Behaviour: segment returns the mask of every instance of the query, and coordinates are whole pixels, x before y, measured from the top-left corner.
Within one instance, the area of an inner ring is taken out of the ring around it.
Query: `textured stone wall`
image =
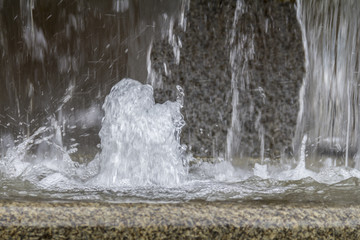
[[[254,108],[252,116],[247,116],[242,135],[242,155],[249,157],[260,157],[260,142],[257,129],[255,129],[255,122],[259,112],[261,112],[261,122],[265,130],[265,157],[278,158],[282,152],[289,153],[296,122],[298,107],[298,94],[302,81],[304,56],[299,25],[297,21],[294,3],[287,1],[280,1],[250,0],[246,2],[245,11],[236,25],[237,35],[244,34],[253,34],[255,54],[254,59],[249,61],[248,68],[250,80],[250,85],[247,92],[242,92],[239,98],[239,110],[249,108],[251,103]],[[169,62],[172,72],[170,77],[164,76],[165,87],[157,90],[157,99],[161,101],[175,96],[174,90],[177,83],[185,88],[185,105],[183,111],[187,125],[184,130],[182,139],[184,143],[188,144],[194,155],[203,157],[220,156],[225,152],[226,137],[227,131],[230,126],[232,109],[231,102],[231,71],[229,62],[230,52],[228,41],[229,32],[233,23],[233,18],[236,6],[236,1],[211,1],[193,0],[190,5],[190,10],[187,15],[187,28],[185,33],[179,32],[183,45],[181,52],[181,60],[178,66],[173,62]],[[170,47],[164,42],[156,42],[152,56],[152,60],[159,63],[160,68],[162,62],[170,60],[172,55]]]

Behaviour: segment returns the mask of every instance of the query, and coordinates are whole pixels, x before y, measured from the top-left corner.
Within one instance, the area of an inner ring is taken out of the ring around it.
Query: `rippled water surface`
[[[180,202],[204,200],[209,201],[246,201],[253,200],[262,201],[305,202],[347,204],[360,204],[359,172],[341,168],[330,168],[312,176],[291,180],[281,180],[281,174],[275,174],[279,178],[262,178],[231,167],[228,163],[212,164],[205,163],[199,166],[191,167],[187,181],[180,185],[171,187],[151,185],[147,186],[133,186],[126,184],[110,188],[87,185],[82,185],[74,180],[54,179],[53,185],[39,186],[21,178],[11,179],[2,178],[0,198],[4,199],[57,200],[61,201],[72,200],[81,200],[115,202]],[[230,169],[226,176],[221,171],[222,166]],[[293,177],[297,174],[294,170]],[[334,178],[339,181],[334,182]]]

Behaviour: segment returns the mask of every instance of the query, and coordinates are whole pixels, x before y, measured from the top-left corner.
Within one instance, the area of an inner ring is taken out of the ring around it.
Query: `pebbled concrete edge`
[[[293,238],[309,238],[313,239],[326,238],[358,239],[360,235],[360,205],[347,206],[310,203],[303,203],[299,204],[250,202],[241,203],[233,202],[199,202],[177,203],[118,203],[70,202],[65,203],[59,202],[36,202],[0,201],[0,236],[5,239],[34,237],[39,238],[93,239],[102,238],[128,238],[133,239],[174,238],[178,239],[187,238],[234,238],[239,239],[260,238],[264,239]]]

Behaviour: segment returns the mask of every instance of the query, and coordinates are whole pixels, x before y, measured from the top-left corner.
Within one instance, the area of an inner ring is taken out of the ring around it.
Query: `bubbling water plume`
[[[181,100],[174,102],[167,101],[163,104],[156,104],[153,95],[153,88],[149,85],[144,85],[132,79],[124,79],[114,86],[107,97],[103,106],[105,113],[100,134],[102,150],[100,154],[100,173],[92,182],[102,186],[110,186],[122,184],[141,185],[176,185],[180,183],[185,179],[186,173],[183,163],[183,149],[180,143],[179,135],[184,122],[180,112],[181,104]]]

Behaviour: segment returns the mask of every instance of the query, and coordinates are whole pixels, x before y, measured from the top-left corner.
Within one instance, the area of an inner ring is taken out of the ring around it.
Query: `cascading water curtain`
[[[297,121],[297,127],[293,143],[295,151],[298,155],[303,136],[307,134],[307,166],[311,168],[320,168],[325,165],[341,165],[360,168],[357,158],[359,142],[359,114],[360,54],[360,0],[330,0],[326,1],[308,0],[297,0],[297,16],[301,27],[305,52],[305,64],[306,72],[300,92],[300,108]]]

